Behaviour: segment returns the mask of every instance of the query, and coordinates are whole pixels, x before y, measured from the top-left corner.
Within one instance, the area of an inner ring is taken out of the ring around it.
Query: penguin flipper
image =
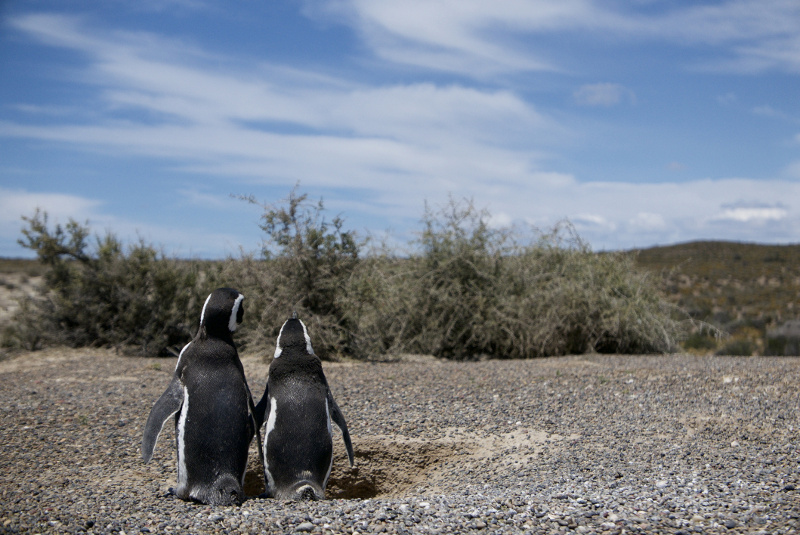
[[[331,408],[331,417],[334,422],[340,428],[348,455],[350,466],[354,467],[354,454],[348,429],[344,417],[334,399],[332,393],[328,390],[327,395],[328,403]]]
[[[159,435],[168,419],[181,409],[184,399],[184,392],[183,387],[179,379],[176,374],[164,392],[154,405],[150,413],[145,426],[142,443],[142,456],[146,464],[152,457],[155,445]]]
[[[254,415],[256,422],[257,428],[260,429],[263,424],[268,416],[269,407],[268,384],[265,387],[264,393],[259,403],[255,406]]]

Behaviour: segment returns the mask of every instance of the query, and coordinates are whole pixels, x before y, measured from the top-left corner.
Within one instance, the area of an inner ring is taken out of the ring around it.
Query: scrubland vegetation
[[[245,321],[236,340],[246,349],[269,349],[285,319],[295,310],[312,331],[316,352],[323,358],[379,359],[402,353],[423,353],[451,359],[526,358],[587,352],[645,353],[674,351],[691,326],[691,319],[662,295],[660,278],[636,267],[637,257],[624,253],[594,253],[567,223],[545,233],[489,227],[487,215],[467,201],[452,201],[440,209],[425,208],[418,237],[402,255],[347,230],[341,217],[328,218],[322,201],[314,203],[294,190],[281,205],[262,204],[252,197],[244,200],[262,206],[263,251],[256,254],[214,262],[168,258],[151,244],[141,242],[126,248],[113,234],[90,236],[86,225],[71,221],[65,226],[49,224],[45,212],[28,217],[20,244],[36,252],[45,274],[41,292],[22,303],[12,328],[3,334],[3,346],[32,350],[46,345],[107,346],[142,355],[172,354],[194,336],[204,298],[217,286],[232,286],[245,294]]]
[[[682,344],[687,350],[700,353],[715,352],[719,354],[746,356],[765,353],[765,336],[768,331],[800,316],[800,245],[766,245],[730,242],[694,242],[671,246],[654,248],[631,252],[638,266],[654,274],[659,281],[663,294],[670,302],[684,310],[695,320],[716,326],[728,335],[720,339],[708,331],[696,330]]]

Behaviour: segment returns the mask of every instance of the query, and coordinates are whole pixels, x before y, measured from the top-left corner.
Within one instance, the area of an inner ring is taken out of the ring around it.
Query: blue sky
[[[252,195],[264,202],[280,202],[295,184],[360,233],[381,236],[388,231],[401,244],[413,238],[425,206],[445,204],[449,195],[468,198],[490,213],[493,226],[516,224],[546,229],[567,218],[595,250],[624,249],[700,239],[800,243],[800,3],[795,0],[726,1],[604,0],[446,0],[343,0],[222,2],[213,0],[69,1],[0,1],[0,256],[30,256],[18,243],[23,216],[45,209],[53,222],[86,221],[96,233],[113,232],[125,240],[142,239],[162,247],[169,256],[217,258],[260,249],[259,209],[231,196]]]

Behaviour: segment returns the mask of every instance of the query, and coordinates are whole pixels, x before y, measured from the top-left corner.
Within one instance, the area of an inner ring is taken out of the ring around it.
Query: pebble
[[[174,429],[164,428],[152,461],[145,465],[140,458],[141,431],[150,409],[169,381],[175,360],[118,357],[112,351],[60,349],[27,354],[0,363],[1,425],[0,515],[2,532],[213,533],[631,533],[797,533],[800,528],[800,507],[798,451],[800,358],[588,355],[523,361],[446,362],[424,357],[377,363],[324,363],[329,384],[348,422],[356,455],[356,469],[346,467],[340,435],[335,431],[335,459],[326,501],[282,502],[258,498],[254,491],[241,507],[211,507],[182,501],[166,490],[176,484]],[[242,360],[255,397],[263,391],[267,367],[259,356],[247,356]],[[260,466],[252,445],[250,471],[257,476]]]

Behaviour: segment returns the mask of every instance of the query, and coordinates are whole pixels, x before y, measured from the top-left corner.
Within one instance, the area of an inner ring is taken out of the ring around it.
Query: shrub
[[[716,337],[705,332],[698,331],[690,334],[682,344],[685,349],[690,350],[694,350],[702,352],[707,352],[715,350],[717,347],[717,337]]]
[[[501,291],[504,256],[508,237],[504,232],[491,229],[486,222],[488,213],[477,211],[471,202],[458,203],[451,198],[449,204],[436,213],[427,206],[423,217],[423,230],[419,239],[420,254],[405,262],[410,275],[401,278],[405,285],[406,303],[397,311],[408,316],[401,334],[403,346],[410,352],[427,353],[446,358],[464,358],[495,353],[493,345],[494,333],[493,311],[499,307],[503,296]]]
[[[13,317],[13,321],[5,325],[0,336],[0,347],[17,350],[34,351],[42,348],[47,326],[44,321],[41,313],[43,302],[40,298],[26,296],[18,300],[19,307]]]
[[[715,355],[722,356],[752,356],[754,351],[754,347],[750,340],[741,338],[734,338],[725,344],[723,347],[716,351]]]
[[[800,321],[795,320],[786,322],[778,327],[767,331],[765,338],[765,355],[777,355],[781,356],[794,355],[800,355]]]
[[[263,204],[250,197],[243,198],[264,208],[260,226],[265,235],[261,256],[248,255],[218,263],[171,260],[141,241],[126,252],[111,233],[88,247],[89,229],[73,221],[50,230],[43,212],[26,219],[23,245],[35,251],[45,268],[45,294],[27,307],[35,307],[40,325],[19,333],[20,343],[33,347],[44,344],[135,346],[141,354],[163,353],[190,340],[198,312],[209,291],[219,285],[234,286],[246,295],[246,315],[237,342],[253,350],[272,347],[282,324],[295,310],[310,328],[316,352],[323,358],[371,358],[389,353],[424,353],[457,360],[481,357],[524,358],[587,352],[664,352],[673,350],[685,324],[675,309],[664,300],[649,277],[635,268],[635,259],[628,254],[593,253],[568,224],[526,242],[526,234],[488,226],[488,213],[477,210],[471,202],[452,200],[436,212],[426,205],[420,234],[411,254],[403,258],[384,246],[364,253],[369,242],[344,228],[343,218],[326,219],[323,202],[313,203],[294,189],[283,204]]]
[[[20,244],[35,251],[41,263],[47,267],[44,279],[45,295],[32,303],[38,313],[34,329],[40,333],[44,343],[59,343],[71,346],[114,346],[120,348],[134,348],[142,355],[165,354],[173,346],[183,344],[191,339],[199,310],[208,292],[207,288],[202,288],[200,267],[197,262],[171,260],[166,258],[151,246],[141,242],[130,247],[126,255],[120,242],[112,233],[96,239],[95,247],[89,248],[89,228],[72,220],[64,227],[57,225],[52,230],[48,227],[47,214],[37,211],[33,217],[24,219],[29,226],[23,230],[24,239]],[[32,329],[29,324],[20,323],[19,331]]]
[[[323,202],[309,203],[307,194],[298,194],[294,188],[285,203],[273,205],[259,202],[252,197],[243,198],[264,208],[260,227],[265,233],[261,260],[250,256],[243,257],[241,266],[230,262],[225,273],[232,280],[236,280],[248,300],[248,310],[255,312],[243,330],[248,343],[258,348],[273,345],[284,321],[295,311],[313,333],[316,352],[327,358],[336,358],[341,355],[364,357],[357,344],[357,311],[353,310],[353,293],[356,289],[351,281],[360,263],[359,252],[364,243],[354,232],[343,230],[343,220],[336,216],[330,221],[325,219]]]
[[[450,204],[436,214],[426,209],[421,256],[413,263],[416,301],[408,311],[412,315],[409,344],[412,350],[450,358],[473,358],[483,355],[508,358],[525,358],[591,351],[608,352],[663,352],[673,350],[683,325],[673,317],[676,310],[665,302],[648,276],[636,270],[630,257],[623,254],[594,254],[569,225],[562,225],[525,246],[509,229],[497,230],[487,227],[487,213],[477,211],[470,202],[456,202],[451,199]]]
[[[537,243],[526,247],[512,258],[507,275],[509,294],[499,312],[503,315],[502,323],[514,325],[514,336],[506,341],[511,356],[543,356],[594,351],[605,353],[641,353],[666,352],[674,350],[683,325],[675,318],[676,310],[665,302],[648,275],[636,270],[630,257],[617,253],[594,254],[568,225],[541,237]]]

